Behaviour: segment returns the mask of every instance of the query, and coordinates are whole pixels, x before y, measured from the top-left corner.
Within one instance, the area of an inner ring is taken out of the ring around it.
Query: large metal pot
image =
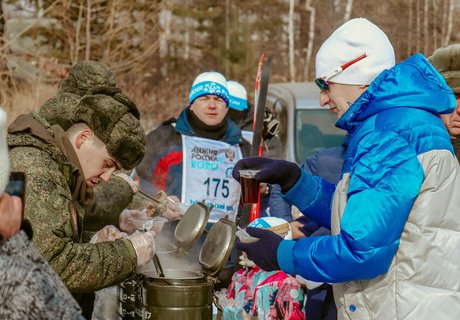
[[[214,289],[213,282],[215,278],[223,268],[231,252],[235,238],[236,224],[224,218],[217,221],[208,233],[199,253],[199,260],[202,271],[196,271],[182,270],[188,266],[178,266],[179,269],[164,269],[164,277],[153,275],[145,274],[143,289],[143,311],[144,319],[173,320],[177,319],[184,320],[212,320],[212,305],[214,298]],[[196,219],[191,219],[191,215],[184,219],[187,213],[179,223],[175,231],[175,236],[179,243],[183,243],[182,248],[191,248],[191,243],[187,240],[196,241],[204,228],[201,224],[206,224],[210,209],[199,203],[200,208],[196,207],[189,212],[192,216],[196,214]],[[191,221],[198,221],[199,225],[194,225]],[[206,213],[206,220],[201,216]]]
[[[143,275],[138,274],[124,281],[118,285],[118,289],[119,309],[118,311],[119,319],[124,320],[143,320],[142,313],[143,313],[142,306],[142,297]]]
[[[171,320],[176,319],[187,320],[212,319],[213,287],[213,283],[203,274],[199,272],[165,269],[165,278],[156,277],[152,278],[146,277],[143,287],[144,319],[158,319]]]

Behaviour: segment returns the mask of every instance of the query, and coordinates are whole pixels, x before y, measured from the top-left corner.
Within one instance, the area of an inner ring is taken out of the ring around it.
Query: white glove
[[[95,233],[91,238],[90,243],[97,243],[101,242],[112,241],[123,238],[126,234],[117,229],[115,226],[111,225],[107,225],[102,229]]]
[[[154,236],[157,234],[153,231],[146,232],[136,231],[135,233],[127,237],[128,240],[130,240],[135,250],[137,257],[137,266],[143,266],[150,262],[152,258],[155,253],[155,243]]]
[[[132,179],[125,173],[121,172],[115,172],[113,175],[118,177],[126,181],[130,186],[133,192],[133,193],[137,193],[139,190],[139,182]]]
[[[166,206],[166,211],[161,215],[170,221],[179,220],[181,219],[185,211],[187,206],[181,203],[178,197],[174,196],[169,196],[167,197]]]
[[[143,226],[145,222],[152,218],[147,217],[146,210],[136,210],[124,209],[120,215],[119,220],[120,229],[130,234],[134,232]]]

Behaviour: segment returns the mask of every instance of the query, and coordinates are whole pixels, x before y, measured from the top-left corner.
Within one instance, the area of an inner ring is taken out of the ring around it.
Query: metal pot
[[[143,309],[144,319],[158,319],[171,320],[176,319],[187,320],[212,319],[213,282],[200,272],[165,269],[165,278],[150,278],[147,276],[143,285],[143,299],[144,305]]]
[[[212,320],[212,305],[214,298],[214,284],[215,279],[226,263],[233,247],[236,228],[235,224],[226,218],[222,218],[210,229],[199,253],[199,261],[203,272],[177,269],[163,269],[165,277],[159,277],[155,274],[152,278],[146,273],[143,286],[143,311],[144,319],[153,319],[166,320],[170,319],[193,320]],[[185,228],[186,224],[179,225],[176,229],[176,239],[183,239],[190,238],[198,239],[198,230],[204,230],[204,226],[191,224],[192,219],[188,219],[187,225],[190,231]],[[199,211],[197,207],[191,211],[193,215],[201,216],[198,212],[205,208],[201,205]],[[189,248],[192,244],[188,241],[183,241],[184,247]],[[202,218],[193,220],[206,224],[207,220]],[[206,210],[207,218],[210,211]],[[186,236],[192,234],[193,236]]]

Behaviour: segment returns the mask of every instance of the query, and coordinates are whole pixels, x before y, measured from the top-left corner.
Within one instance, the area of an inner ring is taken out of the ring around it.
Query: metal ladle
[[[161,265],[158,255],[155,253],[153,257],[153,261],[156,271],[158,275],[158,276],[163,278],[165,277],[162,266]]]

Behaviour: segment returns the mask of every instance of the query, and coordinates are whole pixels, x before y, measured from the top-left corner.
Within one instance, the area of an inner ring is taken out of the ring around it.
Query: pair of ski
[[[250,156],[263,156],[263,132],[264,114],[271,68],[271,59],[265,61],[265,57],[263,53],[260,57],[255,81],[255,101],[254,105],[255,107],[253,121],[253,136]],[[243,212],[242,217],[244,226],[260,216],[260,194],[259,192],[257,204],[245,204],[243,207]]]

